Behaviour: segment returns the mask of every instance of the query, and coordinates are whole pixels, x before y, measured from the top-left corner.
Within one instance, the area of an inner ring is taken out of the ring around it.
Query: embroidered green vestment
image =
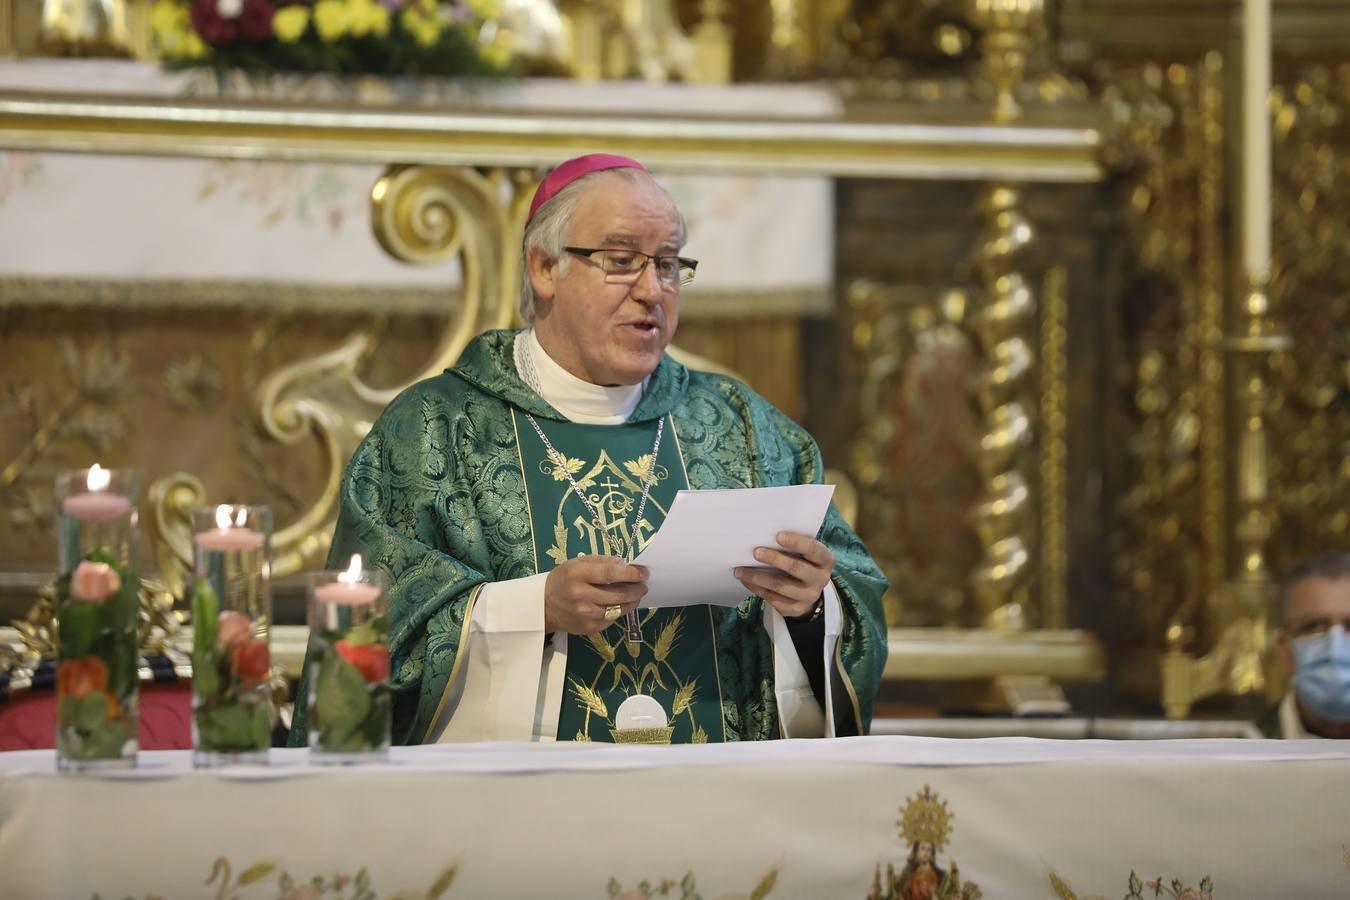
[[[667,425],[655,464],[650,493],[641,520],[635,520],[657,430],[655,421],[610,427],[537,419],[578,485],[592,502],[588,510],[521,412],[514,413],[534,537],[537,569],[542,572],[580,554],[616,555],[631,541],[641,548],[659,527],[677,491],[687,485],[674,428]],[[565,686],[557,735],[580,740],[612,740],[613,716],[621,701],[634,694],[647,694],[657,699],[670,717],[673,743],[725,740],[716,657],[715,622],[711,608],[697,604],[683,609],[640,610],[642,641],[627,641],[621,621],[592,637],[569,635]]]
[[[484,584],[534,575],[580,553],[605,552],[601,524],[643,544],[660,525],[677,489],[729,488],[819,482],[822,468],[818,450],[806,432],[735,379],[689,370],[665,356],[628,422],[618,427],[571,424],[519,379],[511,357],[516,331],[494,331],[473,339],[455,368],[404,390],[386,409],[353,455],[344,477],[329,566],[339,565],[355,551],[390,577],[390,630],[395,742],[427,741],[453,682],[474,604]],[[621,621],[590,640],[570,635],[558,739],[608,740],[617,703],[632,693],[651,693],[671,715],[675,741],[770,739],[781,734],[774,690],[773,644],[763,625],[764,601],[752,596],[736,607],[691,606],[675,610],[642,610],[643,642],[624,642]],[[838,734],[866,733],[886,654],[886,631],[881,601],[887,583],[854,533],[831,507],[819,536],[836,555],[833,583],[843,608],[842,629],[828,680]],[[602,511],[603,523],[595,522],[550,459],[522,412],[532,414]],[[658,419],[667,420],[655,482],[642,522],[632,523]],[[291,743],[304,744],[306,710],[297,702]]]

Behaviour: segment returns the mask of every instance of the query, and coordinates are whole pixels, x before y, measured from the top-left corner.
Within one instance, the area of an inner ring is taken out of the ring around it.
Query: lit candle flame
[[[229,506],[224,504],[216,506],[215,517],[216,524],[218,529],[223,530],[229,529],[232,525],[231,516],[231,510]]]
[[[87,487],[90,492],[99,492],[104,490],[109,486],[111,479],[111,474],[109,470],[102,468],[99,464],[95,463],[89,468],[87,476]]]
[[[354,553],[351,558],[348,568],[343,572],[339,574],[338,578],[341,582],[354,584],[360,582],[362,578],[362,559],[360,553]]]

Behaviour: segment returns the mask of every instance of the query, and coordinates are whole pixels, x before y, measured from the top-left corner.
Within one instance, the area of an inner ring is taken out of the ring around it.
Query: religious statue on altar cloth
[[[946,871],[939,865],[938,854],[947,842],[954,815],[926,784],[923,791],[908,801],[898,822],[901,836],[910,847],[905,865],[897,875],[893,863],[887,863],[884,879],[878,862],[867,900],[974,900],[983,896],[980,888],[973,882],[962,883],[957,863],[953,860]]]
[[[888,648],[882,600],[887,580],[833,506],[816,536],[779,532],[776,546],[756,549],[757,566],[738,568],[725,604],[641,609],[648,572],[630,562],[660,527],[678,491],[820,483],[824,467],[814,440],[799,426],[733,377],[687,369],[664,352],[678,323],[679,288],[692,279],[698,261],[682,255],[686,225],[672,198],[641,164],[625,157],[595,153],[563,163],[543,180],[530,207],[524,234],[521,314],[528,328],[485,332],[469,343],[454,368],[405,390],[386,408],[352,457],[344,477],[330,561],[344,561],[354,552],[388,575],[394,742],[405,743],[498,740],[620,741],[631,731],[662,741],[693,743],[866,733]],[[297,707],[291,743],[303,743],[307,710]],[[634,704],[647,711],[632,725]]]
[[[940,900],[939,890],[946,875],[936,864],[936,851],[931,841],[919,841],[911,845],[911,850],[906,864],[897,881],[898,895],[902,900]]]

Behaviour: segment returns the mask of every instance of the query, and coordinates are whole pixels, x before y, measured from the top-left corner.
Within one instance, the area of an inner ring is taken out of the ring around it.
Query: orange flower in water
[[[92,656],[60,662],[57,673],[57,690],[58,698],[71,697],[75,699],[81,699],[95,692],[105,691],[107,684],[108,672],[102,660],[97,657]]]
[[[388,647],[383,644],[353,644],[343,640],[337,640],[335,646],[340,655],[358,669],[367,682],[382,681],[388,677],[390,668]]]
[[[235,672],[241,680],[247,683],[259,682],[267,676],[270,666],[269,644],[265,638],[236,642],[231,648],[231,661]]]

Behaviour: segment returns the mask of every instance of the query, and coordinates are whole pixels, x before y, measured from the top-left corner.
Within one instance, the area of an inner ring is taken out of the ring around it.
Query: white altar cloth
[[[374,896],[647,898],[682,897],[858,898],[895,896],[911,847],[900,822],[928,822],[944,879],[956,868],[966,896],[1023,898],[1126,896],[1132,872],[1144,883],[1162,877],[1165,896],[1200,897],[1207,878],[1213,899],[1350,896],[1350,742],[958,740],[902,736],[679,747],[497,744],[395,748],[387,764],[340,768],[310,767],[305,750],[273,750],[271,766],[194,772],[186,752],[144,753],[134,771],[102,776],[59,776],[49,750],[0,754],[0,894],[16,897],[355,897],[358,882]]]

